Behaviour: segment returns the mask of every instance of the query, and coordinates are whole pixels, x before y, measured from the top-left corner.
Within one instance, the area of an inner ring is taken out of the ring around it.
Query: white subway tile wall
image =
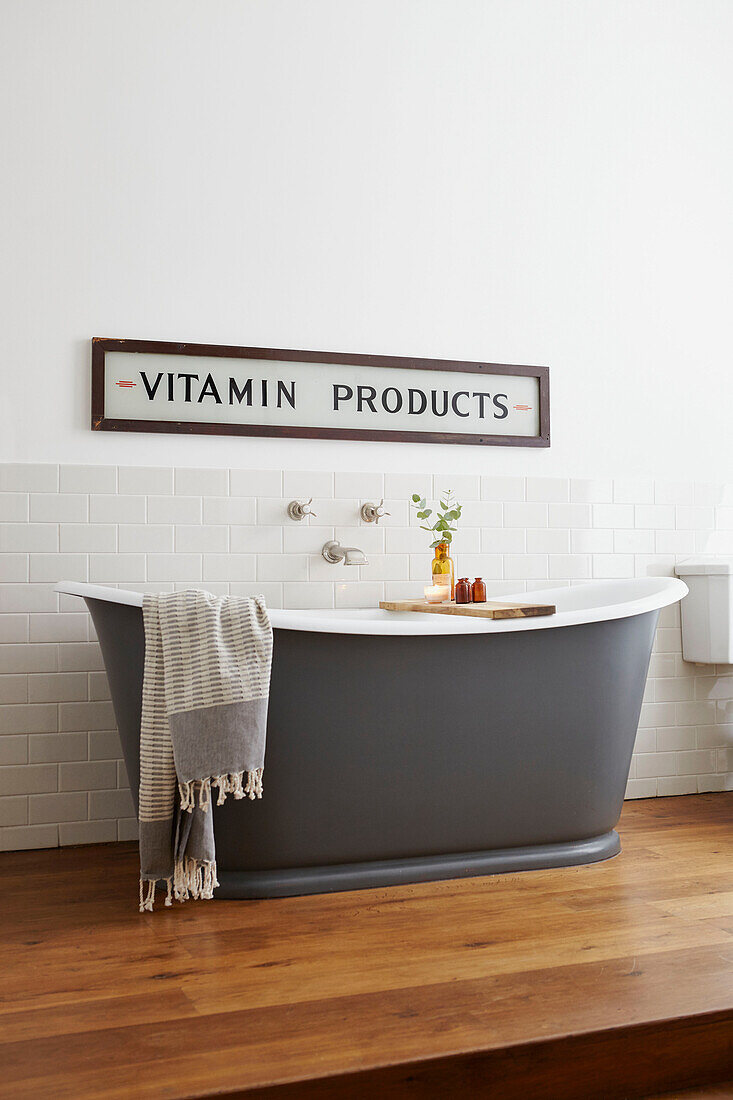
[[[429,542],[408,502],[413,491],[431,496],[452,487],[465,507],[454,549],[459,571],[482,576],[493,594],[586,582],[590,579],[671,574],[677,560],[695,552],[733,554],[733,486],[661,481],[353,473],[0,464],[0,850],[135,839],[136,825],[100,653],[89,618],[80,601],[53,593],[57,580],[87,580],[146,591],[199,586],[220,594],[264,594],[271,607],[356,607],[419,594],[429,575]],[[662,611],[631,767],[627,798],[688,794],[733,788],[733,667],[694,666],[682,661],[679,607]],[[322,544],[333,537],[366,550],[370,564],[349,570],[326,564],[319,554]],[[361,522],[360,504],[383,497],[390,515],[377,526]],[[286,517],[288,500],[312,498],[316,518],[298,523]]]

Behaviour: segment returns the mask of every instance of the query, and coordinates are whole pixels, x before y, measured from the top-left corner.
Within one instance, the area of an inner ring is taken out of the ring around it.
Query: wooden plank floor
[[[632,1097],[697,1088],[691,1096],[733,1095],[723,1083],[733,1075],[733,793],[627,803],[620,827],[624,852],[614,860],[591,866],[269,901],[195,903],[138,914],[136,852],[129,844],[0,855],[0,1096],[69,1098],[198,1097],[219,1094],[277,1098],[346,1097]]]

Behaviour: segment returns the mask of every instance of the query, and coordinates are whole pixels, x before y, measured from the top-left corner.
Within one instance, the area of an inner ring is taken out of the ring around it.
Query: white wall
[[[0,220],[2,328],[0,460],[368,470],[432,469],[497,474],[731,479],[733,465],[729,431],[733,386],[728,341],[733,245],[730,205],[733,141],[731,125],[733,6],[725,0],[33,0],[3,0],[0,40]],[[553,445],[549,451],[363,443],[127,436],[89,432],[89,338],[93,335],[135,337],[548,364],[551,368]]]

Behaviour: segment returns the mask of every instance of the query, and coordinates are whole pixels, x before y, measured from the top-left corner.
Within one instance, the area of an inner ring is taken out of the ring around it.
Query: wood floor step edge
[[[662,1094],[656,1093],[643,1100],[730,1100],[733,1096],[733,1077],[732,1079],[717,1084],[680,1092],[676,1090],[672,1093],[668,1092]]]
[[[438,1100],[451,1095],[469,1095],[475,1100],[500,1097],[504,1100],[581,1100],[642,1100],[672,1091],[711,1087],[729,1080],[733,1072],[733,1008],[689,1016],[627,1025],[483,1050],[466,1051],[433,1059],[422,1059],[315,1079],[300,1080],[249,1089],[196,1093],[196,1100],[215,1095],[260,1100],[364,1100],[396,1100],[401,1097]]]

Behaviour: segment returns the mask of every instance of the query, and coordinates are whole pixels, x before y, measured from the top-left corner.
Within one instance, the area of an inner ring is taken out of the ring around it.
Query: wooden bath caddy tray
[[[379,608],[390,611],[419,612],[453,615],[461,615],[494,619],[507,619],[550,615],[556,612],[555,605],[548,604],[487,602],[466,604],[456,604],[452,602],[445,602],[441,604],[432,604],[424,599],[409,600],[380,601]]]

